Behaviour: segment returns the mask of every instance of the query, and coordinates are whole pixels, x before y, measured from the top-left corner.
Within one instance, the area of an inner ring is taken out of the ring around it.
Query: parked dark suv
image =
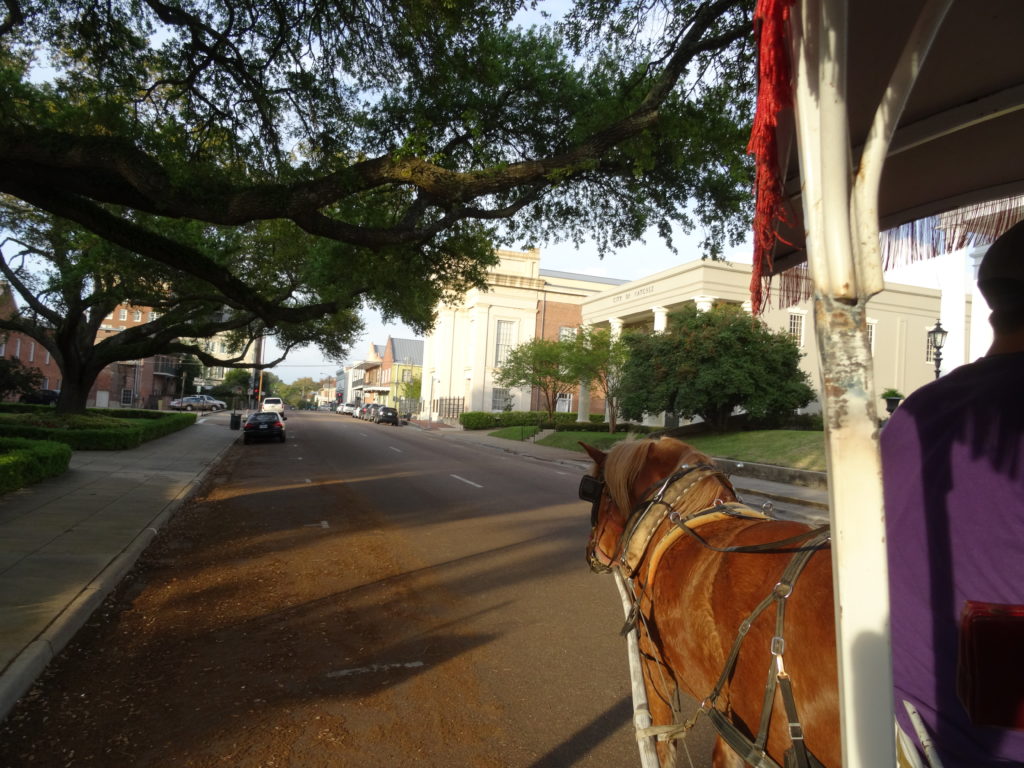
[[[402,423],[396,409],[388,406],[381,406],[377,412],[375,419],[376,423],[387,423],[398,426]]]
[[[21,395],[20,400],[21,403],[37,404],[48,405],[56,403],[59,397],[59,392],[54,390],[46,389],[42,389],[30,393]]]

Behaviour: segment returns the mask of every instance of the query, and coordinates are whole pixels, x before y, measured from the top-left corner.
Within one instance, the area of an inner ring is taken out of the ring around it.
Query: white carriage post
[[[854,170],[847,107],[847,36],[848,0],[798,0],[793,9],[790,31],[794,111],[801,178],[806,252],[814,293],[816,337],[822,364],[822,386],[829,478],[844,765],[848,768],[873,768],[896,765],[886,543],[875,390],[866,325],[866,302],[883,288],[879,238],[878,193],[882,167],[899,118],[918,71],[951,0],[927,2],[892,76],[863,149],[858,169]]]

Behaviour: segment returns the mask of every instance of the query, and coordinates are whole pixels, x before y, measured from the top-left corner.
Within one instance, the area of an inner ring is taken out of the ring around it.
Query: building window
[[[106,319],[112,319],[114,318],[114,314],[113,309],[106,317]]]
[[[121,395],[120,402],[122,406],[131,406],[133,403],[133,399],[134,395],[133,390],[124,387],[121,391]]]
[[[157,318],[157,313],[154,311],[149,311],[148,314],[148,322],[152,322],[156,320]]]
[[[559,341],[565,341],[572,340],[576,335],[576,328],[574,327],[561,326],[559,329],[558,338]]]
[[[796,343],[798,347],[804,347],[804,314],[792,312],[789,315],[789,333]]]
[[[877,321],[868,319],[867,324],[867,334],[869,351],[870,355],[874,355],[875,349],[875,326],[877,325]]]
[[[118,313],[118,320],[123,321],[127,320],[127,310],[125,309],[120,309]]]
[[[0,338],[0,357],[3,357],[6,353],[6,338]]]
[[[570,413],[573,409],[573,397],[572,393],[561,393],[557,395],[555,411],[561,413]]]
[[[508,388],[492,388],[492,400],[491,411],[503,411],[507,409],[511,410],[511,395]]]
[[[137,309],[133,311],[133,321],[138,322],[142,322],[142,311]]]
[[[41,389],[49,389],[49,381],[48,377],[44,377],[42,380]]]
[[[14,358],[18,358],[20,361],[21,353],[21,337],[15,339],[15,347],[13,355]]]
[[[49,350],[45,350],[44,360],[44,364],[49,364],[51,361],[51,356]],[[3,353],[1,352],[0,352],[1,355]]]
[[[28,362],[34,362],[35,358],[35,348],[36,346],[35,341],[30,341],[29,343]]]
[[[496,342],[494,364],[497,367],[502,366],[507,360],[509,354],[513,346],[514,332],[515,326],[514,321],[498,320],[496,327]]]
[[[413,379],[413,372],[411,368],[402,369],[401,380],[404,383],[411,383]]]

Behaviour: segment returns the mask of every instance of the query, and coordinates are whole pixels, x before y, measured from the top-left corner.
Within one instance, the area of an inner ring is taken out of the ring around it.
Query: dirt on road
[[[484,640],[445,622],[451,596],[436,587],[395,533],[341,483],[307,484],[277,478],[236,445],[198,493],[159,534],[130,574],[0,726],[0,763],[4,766],[340,766],[445,765],[493,767],[509,764],[502,712],[480,692],[474,671],[474,651]]]

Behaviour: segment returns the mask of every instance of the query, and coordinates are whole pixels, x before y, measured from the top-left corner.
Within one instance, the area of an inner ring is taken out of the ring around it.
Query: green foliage
[[[52,410],[28,412],[2,408],[0,412],[0,428],[6,436],[61,442],[77,450],[123,450],[136,447],[142,443],[184,428],[195,423],[196,415],[189,413],[168,413],[156,411],[107,409],[91,409],[83,414],[59,414]]]
[[[571,392],[579,381],[571,368],[570,345],[565,342],[535,338],[511,349],[501,367],[495,371],[494,380],[499,387],[512,388],[535,388],[541,393],[547,412],[549,421],[553,421],[558,395]]]
[[[556,431],[577,432],[590,432],[596,429],[602,429],[610,433],[619,432],[627,432],[636,431],[636,425],[624,422],[617,423],[613,428],[608,422],[595,421],[585,423],[560,423],[555,426]]]
[[[64,443],[45,440],[33,440],[14,437],[2,437],[0,441],[0,494],[6,493],[50,477],[58,476],[67,470],[73,450]]]
[[[667,332],[656,334],[629,334],[625,338],[630,354],[622,376],[622,412],[628,418],[638,418],[644,413],[672,412],[684,418],[700,417],[714,430],[724,430],[733,411],[743,409],[754,419],[781,416],[807,405],[815,397],[807,376],[799,367],[801,352],[788,334],[772,332],[760,321],[734,305],[720,305],[704,313],[690,305],[670,316]]]
[[[898,390],[894,388],[888,388],[881,393],[880,397],[883,399],[892,398],[896,398],[903,399],[905,396]]]
[[[481,429],[494,429],[508,427],[531,426],[541,426],[548,425],[544,428],[554,428],[559,425],[575,423],[576,415],[571,413],[554,413],[553,417],[546,412],[540,411],[519,411],[481,412],[473,411],[460,414],[459,423],[466,429],[476,430]]]
[[[568,369],[576,380],[585,382],[596,389],[604,398],[611,417],[608,426],[610,432],[616,431],[616,425],[620,394],[622,370],[627,359],[628,351],[624,341],[611,333],[610,329],[600,328],[580,327],[572,340],[567,341],[568,348],[567,355]]]
[[[28,394],[40,388],[42,380],[42,376],[38,369],[26,367],[16,358],[0,357],[0,401],[12,395]],[[4,338],[0,334],[0,339]]]
[[[580,0],[561,24],[524,29],[512,23],[519,5],[502,0],[282,2],[235,0],[231,3],[118,0],[40,0],[9,16],[0,59],[0,193],[80,227],[75,249],[95,255],[94,274],[123,275],[131,289],[152,290],[169,278],[173,296],[229,307],[240,337],[271,330],[283,348],[313,342],[335,360],[358,331],[358,309],[365,303],[422,331],[433,325],[435,306],[483,283],[487,267],[496,261],[492,243],[595,238],[601,251],[627,244],[654,226],[667,241],[673,230],[703,229],[710,256],[745,236],[750,214],[751,163],[745,152],[753,87],[752,0],[696,0],[669,4]]]

